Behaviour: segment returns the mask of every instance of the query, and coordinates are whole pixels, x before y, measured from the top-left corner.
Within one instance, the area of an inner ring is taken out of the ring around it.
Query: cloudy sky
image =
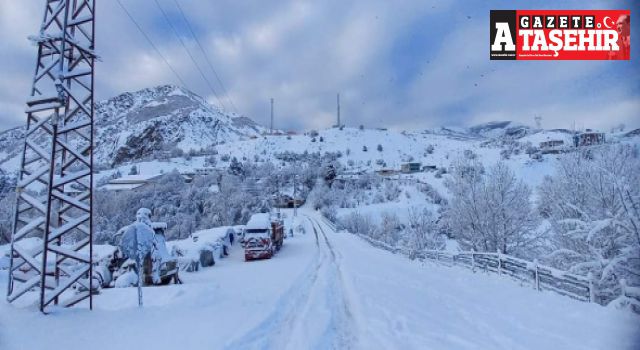
[[[639,13],[636,1],[472,1],[432,0],[421,1],[345,0],[300,1],[228,0],[157,0],[219,95],[215,97],[153,0],[121,0],[182,78],[187,88],[207,98],[211,103],[224,105],[265,125],[269,118],[269,97],[275,98],[276,127],[284,129],[328,128],[334,121],[336,93],[341,92],[343,122],[347,124],[410,130],[444,125],[467,126],[493,120],[512,120],[533,125],[535,115],[541,116],[544,128],[592,127],[606,130],[625,123],[628,129],[640,127],[640,70],[638,45],[634,42],[630,61],[540,61],[490,61],[488,53],[489,9],[526,9],[545,8],[568,9],[631,9],[632,14]],[[105,99],[124,92],[167,83],[180,84],[176,77],[114,0],[99,0],[97,16],[97,50],[103,61],[97,65],[97,99]],[[23,125],[25,118],[23,111],[35,63],[36,49],[25,38],[36,33],[41,20],[45,0],[0,0],[0,129]],[[175,1],[179,2],[225,87],[224,93],[183,21]],[[632,20],[632,36],[637,38],[638,20]]]

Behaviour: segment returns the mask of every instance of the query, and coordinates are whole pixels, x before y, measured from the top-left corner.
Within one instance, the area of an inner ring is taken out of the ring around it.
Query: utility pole
[[[534,118],[537,130],[538,129],[542,129],[542,116],[538,115],[537,114]]]
[[[341,94],[337,93],[337,127],[339,128],[341,127],[340,112],[340,95]]]
[[[297,174],[295,174],[293,178],[293,199],[294,213],[294,217],[298,216],[297,215],[297,205],[296,194],[297,184],[296,180],[297,178]]]
[[[92,274],[93,270],[93,226],[92,217],[94,107],[95,17],[95,0],[47,0],[39,33],[29,39],[38,46],[36,65],[26,109],[27,122],[17,186],[13,220],[7,299],[10,303],[19,298],[37,299],[40,311],[46,314],[46,309],[51,303],[67,308],[88,298],[91,309],[94,289]],[[32,237],[42,238],[42,245],[34,249],[25,249],[21,242]]]
[[[275,99],[271,98],[271,106],[270,123],[270,134],[273,135],[274,121],[274,100]]]

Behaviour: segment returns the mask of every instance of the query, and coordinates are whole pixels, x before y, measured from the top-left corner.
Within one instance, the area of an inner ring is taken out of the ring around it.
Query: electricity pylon
[[[95,15],[95,0],[47,0],[39,34],[30,38],[38,47],[37,61],[29,98],[26,104],[27,123],[17,187],[12,236],[7,301],[12,302],[20,298],[39,300],[40,311],[44,312],[49,305],[71,306],[88,298],[92,309],[92,292],[94,288],[92,280],[92,208],[94,109]]]

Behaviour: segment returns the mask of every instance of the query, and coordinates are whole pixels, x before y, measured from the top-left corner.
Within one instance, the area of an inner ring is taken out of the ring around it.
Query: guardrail
[[[546,266],[540,265],[535,261],[531,262],[500,253],[468,252],[450,252],[434,250],[424,250],[418,251],[400,248],[378,241],[364,235],[357,235],[374,246],[397,254],[400,253],[414,259],[427,259],[443,265],[452,266],[456,265],[468,268],[474,271],[478,270],[507,276],[521,282],[529,282],[533,288],[540,291],[547,290],[582,301],[588,302],[595,301],[595,288],[592,280],[587,277],[572,274]]]
[[[396,247],[361,234],[356,235],[375,247],[386,250],[395,254],[402,254],[412,259],[430,260],[446,266],[460,266],[468,268],[474,271],[484,271],[506,276],[522,283],[528,283],[535,289],[539,291],[549,291],[578,300],[586,302],[598,302],[596,286],[592,275],[584,276],[573,274],[547,266],[541,265],[536,261],[529,261],[500,253],[474,252],[451,252],[436,250],[413,250],[405,248]],[[627,286],[625,280],[620,279],[620,296],[616,301],[628,304],[630,309],[636,313],[640,313],[640,288]],[[324,217],[325,222],[334,229],[336,225]]]

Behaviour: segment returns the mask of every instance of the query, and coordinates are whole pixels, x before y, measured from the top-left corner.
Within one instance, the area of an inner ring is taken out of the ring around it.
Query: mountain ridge
[[[257,136],[263,133],[267,130],[247,117],[228,114],[222,110],[207,103],[204,99],[185,89],[174,85],[163,85],[126,93],[95,103],[96,145],[94,156],[96,164],[112,166],[150,156],[155,152],[168,152],[178,149],[184,152],[213,146],[220,143],[229,142]],[[21,141],[24,136],[24,127],[16,127],[0,132],[0,165],[13,160],[19,155]]]

